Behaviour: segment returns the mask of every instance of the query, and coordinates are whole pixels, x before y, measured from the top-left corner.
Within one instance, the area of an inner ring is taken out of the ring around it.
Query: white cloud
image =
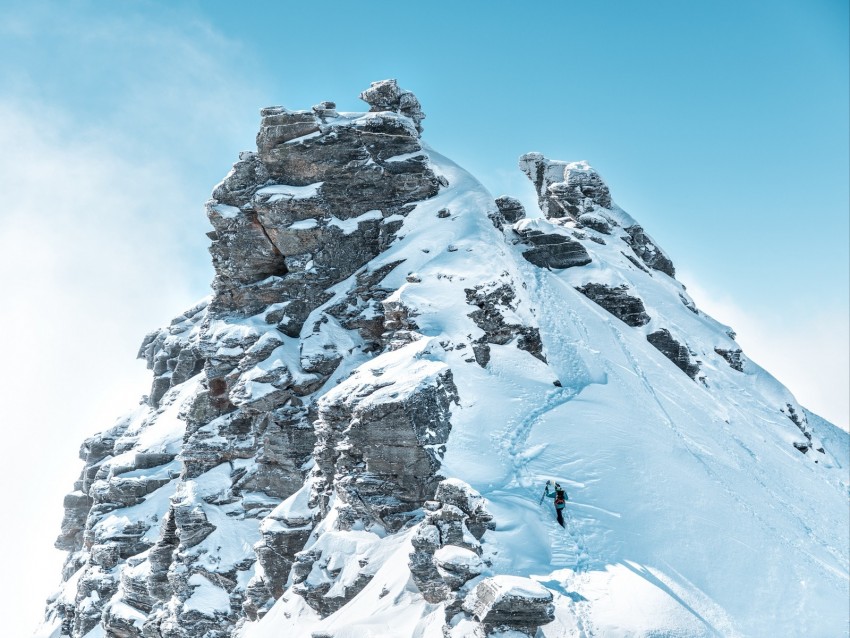
[[[63,146],[38,113],[24,113],[0,104],[0,148],[17,150],[0,156],[0,191],[4,196],[0,218],[0,324],[3,358],[0,369],[5,445],[9,453],[3,465],[6,476],[16,478],[3,503],[17,524],[0,527],[0,571],[22,575],[2,597],[19,611],[4,618],[30,614],[28,630],[39,619],[41,603],[58,579],[60,554],[49,550],[61,519],[61,501],[81,467],[74,454],[85,436],[110,425],[113,419],[136,404],[149,379],[141,362],[132,363],[141,337],[199,296],[191,287],[192,260],[204,259],[200,252],[187,256],[173,236],[163,200],[180,206],[179,184],[158,174],[155,167],[133,165],[103,147]],[[196,205],[185,209],[200,215]]]
[[[850,384],[850,319],[846,308],[833,308],[827,300],[821,307],[799,309],[790,304],[780,313],[775,308],[753,307],[744,309],[743,304],[733,300],[726,295],[706,288],[697,283],[699,277],[692,273],[678,273],[678,278],[686,283],[689,292],[699,308],[719,321],[732,327],[737,334],[737,340],[746,355],[769,372],[788,388],[803,406],[848,431],[850,416],[850,400],[847,395]]]
[[[134,407],[150,385],[150,374],[135,356],[145,332],[164,324],[206,294],[213,273],[209,262],[203,202],[215,180],[223,177],[236,155],[230,147],[252,138],[243,131],[245,119],[232,117],[237,110],[255,113],[259,101],[227,41],[197,23],[185,29],[148,22],[111,20],[92,24],[75,36],[70,16],[53,15],[44,32],[73,48],[75,37],[82,37],[99,75],[120,77],[121,85],[110,94],[108,111],[91,111],[47,98],[28,84],[18,85],[22,92],[12,96],[8,84],[0,95],[0,312],[1,357],[0,384],[6,455],[4,511],[13,513],[0,528],[0,573],[16,575],[0,586],[4,635],[28,636],[42,617],[45,599],[58,585],[63,554],[50,548],[59,531],[63,499],[83,466],[75,456],[84,437],[111,426],[115,418]],[[12,35],[33,34],[32,19],[20,16]],[[64,17],[70,21],[66,30],[58,28]],[[210,177],[210,156],[214,159],[214,177]],[[24,69],[18,76],[38,73]]]

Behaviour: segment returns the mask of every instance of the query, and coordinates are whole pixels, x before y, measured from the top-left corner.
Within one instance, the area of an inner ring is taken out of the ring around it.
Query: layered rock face
[[[347,506],[338,527],[378,523],[394,533],[435,493],[441,451],[450,430],[451,404],[458,399],[449,368],[434,374],[427,386],[390,399],[358,386],[356,401],[343,397],[317,405],[318,390],[332,377],[344,358],[382,351],[396,334],[402,307],[382,304],[390,291],[379,284],[396,263],[373,272],[364,266],[392,242],[405,216],[417,202],[437,195],[442,181],[432,172],[419,140],[423,114],[415,97],[392,80],[373,84],[362,96],[372,109],[366,114],[338,114],[328,101],[304,112],[275,107],[263,109],[256,152],[244,152],[207,204],[215,279],[214,296],[145,338],[139,352],[155,375],[150,394],[137,411],[114,428],[87,440],[80,454],[86,465],[74,490],[65,500],[66,513],[57,547],[70,552],[64,573],[69,582],[48,610],[61,626],[61,635],[82,637],[100,625],[112,636],[229,637],[241,619],[259,617],[284,590],[290,569],[316,522],[328,514],[330,499],[342,498]],[[331,288],[354,275],[352,285],[341,292]],[[234,551],[226,539],[236,533],[242,547]],[[305,479],[314,490],[304,496]]]

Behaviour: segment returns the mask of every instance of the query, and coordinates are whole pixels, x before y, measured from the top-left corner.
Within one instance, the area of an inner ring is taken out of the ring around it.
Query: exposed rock
[[[687,295],[683,293],[679,293],[679,297],[682,302],[689,310],[695,314],[700,314],[695,304],[691,298]]]
[[[496,198],[495,202],[498,209],[506,223],[513,224],[526,216],[526,212],[522,204],[518,199],[505,195]]]
[[[610,234],[612,225],[610,221],[603,216],[595,212],[590,212],[579,215],[578,220],[581,227],[587,227],[604,234]]]
[[[61,526],[61,532],[54,545],[57,549],[70,552],[75,552],[82,548],[83,540],[83,533],[85,529],[87,519],[94,500],[87,494],[81,491],[76,491],[66,495],[63,504],[65,511]]]
[[[146,360],[148,369],[152,370],[154,375],[149,401],[151,407],[158,407],[163,395],[171,388],[181,384],[202,371],[204,360],[198,349],[198,341],[200,325],[206,319],[208,302],[204,301],[174,319],[168,327],[148,334],[143,341],[137,356]]]
[[[743,372],[743,362],[741,349],[724,349],[716,347],[715,346],[714,351],[726,360],[730,367],[740,372]]]
[[[397,298],[387,298],[382,302],[383,312],[383,325],[385,329],[382,339],[388,349],[395,350],[418,339],[418,327],[415,321],[416,313]]]
[[[646,325],[650,320],[642,301],[639,297],[634,297],[628,294],[629,287],[625,285],[611,287],[603,284],[589,283],[576,289],[603,308],[628,325],[634,327]]]
[[[591,258],[582,244],[566,235],[559,232],[545,233],[541,230],[528,226],[513,229],[525,242],[533,247],[523,252],[523,257],[536,266],[553,269],[560,269],[586,265],[591,262]]]
[[[419,140],[419,123],[424,116],[414,95],[399,88],[394,79],[376,83],[362,95],[374,112],[360,118],[339,119],[325,102],[311,111],[289,111],[280,107],[264,108],[257,153],[245,153],[216,191],[206,210],[215,229],[211,251],[217,274],[213,284],[216,295],[211,306],[214,313],[231,312],[253,315],[273,304],[300,300],[303,304],[286,328],[291,337],[308,313],[325,301],[324,290],[351,275],[390,243],[400,223],[385,219],[409,213],[409,204],[436,195],[441,183],[431,170]]]
[[[368,559],[351,560],[351,556],[360,555],[368,546],[377,542],[378,537],[368,533],[351,533],[330,532],[323,535],[316,544],[308,550],[296,554],[292,572],[293,586],[292,591],[303,597],[308,604],[323,617],[330,615],[344,606],[363,590],[373,577],[375,568],[369,565]]]
[[[271,598],[276,599],[283,594],[290,571],[295,561],[295,555],[303,549],[312,529],[315,510],[309,506],[310,487],[307,485],[291,496],[269,514],[261,526],[262,540],[254,546],[258,560],[263,570],[262,580]]]
[[[467,303],[479,308],[468,315],[485,334],[473,343],[473,350],[476,360],[482,367],[486,367],[490,357],[489,343],[504,345],[516,338],[518,348],[526,351],[545,362],[538,328],[507,322],[504,317],[505,312],[513,313],[516,308],[515,302],[516,294],[509,284],[495,282],[488,288],[480,287],[465,290]]]
[[[336,103],[329,101],[324,101],[314,106],[313,105],[312,110],[318,117],[324,121],[326,119],[339,117],[336,108]]]
[[[261,158],[267,156],[278,145],[315,133],[320,131],[320,120],[316,113],[305,111],[292,111],[280,106],[262,108],[261,113],[261,125],[256,139],[258,152]]]
[[[643,272],[648,274],[651,276],[649,269],[642,263],[632,254],[621,252],[622,255],[638,269]]]
[[[647,340],[657,349],[678,367],[690,377],[694,380],[699,370],[699,366],[691,361],[690,355],[688,349],[673,338],[669,330],[663,328],[648,335]]]
[[[671,277],[675,277],[675,270],[671,260],[667,256],[644,232],[642,227],[638,225],[634,225],[625,229],[628,235],[624,238],[631,247],[635,254],[648,266],[653,269],[663,272]]]
[[[577,220],[580,215],[598,208],[611,208],[612,202],[609,190],[596,171],[585,162],[565,162],[546,159],[541,153],[529,153],[520,157],[519,166],[534,184],[541,210],[547,218],[556,218],[569,217]]]
[[[484,571],[485,565],[477,553],[465,548],[453,545],[444,545],[434,553],[434,563],[439,574],[448,587],[453,591],[459,589],[467,582]]]
[[[147,590],[150,597],[162,601],[168,600],[174,592],[168,580],[168,572],[173,560],[179,541],[173,508],[169,508],[162,522],[159,539],[149,552],[150,571],[147,580]]]
[[[428,602],[436,603],[450,599],[452,591],[457,591],[467,582],[481,573],[485,567],[480,557],[481,549],[480,541],[486,531],[495,529],[493,518],[487,509],[484,498],[467,484],[457,479],[445,479],[438,485],[434,500],[425,504],[427,512],[424,521],[420,523],[412,539],[414,551],[410,555],[409,567],[412,579]]]
[[[387,111],[397,112],[411,118],[414,122],[418,132],[422,133],[421,121],[425,116],[415,95],[411,92],[400,88],[394,78],[372,83],[369,89],[362,92],[360,97],[370,105],[370,110],[374,112]]]
[[[257,417],[254,424],[258,445],[256,457],[256,468],[248,472],[234,483],[239,489],[261,492],[274,498],[285,499],[292,495],[301,488],[306,472],[304,468],[310,459],[316,441],[316,437],[306,409],[293,406],[286,406]]]
[[[450,370],[435,362],[424,362],[413,374],[420,382],[416,385],[409,380],[397,385],[390,379],[357,374],[324,397],[319,404],[319,419],[315,424],[318,441],[314,455],[324,480],[332,479],[339,496],[365,521],[377,522],[390,531],[397,531],[435,491],[442,450],[451,428],[450,407],[458,398]]]
[[[495,529],[495,524],[492,516],[486,508],[486,501],[479,493],[464,482],[458,479],[444,479],[439,484],[434,497],[435,501],[448,505],[452,505],[460,509],[467,517],[466,524],[470,532],[477,540],[481,539],[486,531]]]
[[[364,352],[374,352],[383,348],[385,341],[385,333],[402,328],[400,317],[392,317],[392,311],[382,303],[394,291],[381,285],[381,281],[402,262],[396,261],[371,271],[364,269],[356,273],[355,284],[343,300],[328,309],[327,313],[335,318],[344,329],[357,330],[364,343]],[[416,328],[405,314],[405,328],[409,330]],[[387,320],[395,323],[390,329],[386,324]]]
[[[554,620],[554,612],[553,597],[550,591],[537,582],[530,579],[512,576],[496,576],[482,581],[464,600],[463,608],[482,624],[487,636],[500,631],[517,631],[533,637],[538,628]]]

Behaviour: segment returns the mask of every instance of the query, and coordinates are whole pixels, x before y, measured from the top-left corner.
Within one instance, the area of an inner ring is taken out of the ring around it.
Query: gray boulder
[[[589,283],[575,289],[628,325],[634,327],[646,325],[650,321],[650,317],[646,314],[644,305],[641,299],[628,294],[629,287],[625,285],[611,287],[603,284]]]
[[[411,92],[400,88],[394,78],[381,81],[373,82],[369,88],[360,94],[360,98],[370,105],[370,111],[376,112],[385,111],[394,111],[411,118],[414,122],[418,132],[422,133],[421,121],[425,116],[415,95]]]
[[[517,631],[533,637],[539,627],[554,620],[554,609],[552,593],[536,581],[527,578],[501,575],[482,580],[463,602],[463,609],[483,625],[486,635],[501,631]]]
[[[700,369],[696,363],[692,362],[688,348],[677,341],[671,334],[669,330],[664,328],[647,335],[647,340],[666,357],[691,378],[695,379]]]
[[[665,273],[671,277],[675,277],[675,269],[671,260],[652,240],[649,236],[645,234],[642,227],[638,225],[634,225],[625,229],[628,235],[624,239],[630,246],[634,252],[646,265],[655,270]]]
[[[581,243],[564,234],[557,232],[546,233],[536,228],[513,229],[531,248],[522,253],[524,258],[536,266],[551,269],[561,269],[586,265],[592,261],[587,251]]]
[[[498,197],[495,201],[496,205],[504,220],[509,224],[515,223],[526,216],[526,212],[522,204],[518,199],[505,195]]]

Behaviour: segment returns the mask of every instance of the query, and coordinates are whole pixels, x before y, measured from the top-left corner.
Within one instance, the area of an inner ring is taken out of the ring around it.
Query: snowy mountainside
[[[135,411],[83,444],[84,472],[65,501],[66,515],[56,547],[68,551],[62,584],[49,602],[40,637],[226,638],[405,636],[687,636],[846,635],[848,630],[848,435],[800,406],[789,391],[740,351],[732,330],[701,312],[675,277],[674,264],[637,222],[613,202],[608,187],[587,162],[558,162],[530,152],[519,163],[538,193],[539,209],[527,215],[516,199],[492,196],[474,177],[421,141],[423,115],[417,98],[391,80],[375,83],[360,96],[371,106],[368,113],[339,113],[329,101],[305,111],[263,108],[257,152],[245,152],[208,203],[215,277],[212,296],[145,339],[140,352],[155,375],[150,394]],[[569,493],[565,529],[556,524],[550,499],[540,499],[547,479],[559,480]]]

